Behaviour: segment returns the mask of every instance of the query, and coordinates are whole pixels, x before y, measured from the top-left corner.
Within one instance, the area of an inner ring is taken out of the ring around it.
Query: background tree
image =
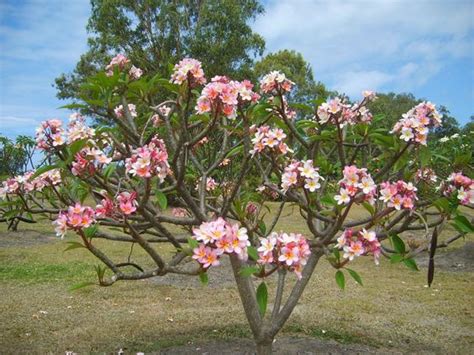
[[[30,137],[19,135],[15,141],[3,136],[0,136],[0,176],[12,176],[24,173],[29,169],[34,169],[33,156],[35,149],[35,141]]]
[[[474,115],[471,115],[470,118],[470,122],[466,123],[463,128],[462,130],[463,134],[473,134],[470,132],[474,132]]]
[[[442,138],[448,136],[452,136],[453,134],[460,133],[460,129],[459,124],[455,117],[452,116],[448,108],[442,105],[441,104],[439,111],[443,116],[443,125],[435,129],[432,133],[434,137],[438,138]]]
[[[422,101],[423,100],[417,99],[412,93],[402,93],[398,94],[392,92],[385,94],[381,93],[377,93],[378,99],[368,104],[368,106],[374,116],[377,115],[382,115],[385,117],[377,123],[378,126],[386,128],[390,128],[400,119],[402,115]]]
[[[60,75],[55,81],[58,99],[77,99],[79,88],[86,78],[104,67],[114,53],[125,53],[134,63],[148,74],[160,74],[166,77],[170,71],[170,66],[186,56],[198,58],[205,64],[205,69],[209,78],[215,75],[227,75],[236,79],[251,78],[251,69],[255,57],[262,55],[265,43],[262,37],[252,31],[249,23],[264,11],[258,0],[188,0],[184,1],[164,0],[91,0],[92,13],[87,26],[90,36],[88,40],[89,49],[80,59],[72,73]]]
[[[303,102],[316,99],[326,99],[329,94],[324,84],[314,79],[313,70],[310,64],[306,62],[301,53],[291,50],[284,49],[275,53],[270,53],[255,64],[255,73],[259,78],[271,71],[280,71],[295,82],[296,86],[293,92],[289,95],[291,100],[297,102]]]

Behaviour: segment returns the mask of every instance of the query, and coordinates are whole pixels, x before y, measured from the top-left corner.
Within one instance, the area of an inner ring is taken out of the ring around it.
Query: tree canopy
[[[35,147],[35,141],[29,137],[21,135],[17,137],[15,141],[0,135],[0,176],[10,175],[9,176],[26,172],[28,170],[29,164],[34,169],[34,165],[32,159]]]
[[[88,51],[82,55],[73,72],[60,75],[55,81],[58,99],[76,99],[80,87],[87,77],[102,69],[115,53],[125,53],[134,63],[148,74],[168,75],[172,64],[187,56],[198,58],[204,63],[206,72],[209,77],[216,75],[227,75],[239,79],[251,77],[251,68],[256,57],[262,55],[265,45],[263,38],[252,31],[249,23],[264,11],[258,0],[188,0],[184,1],[164,0],[91,0],[92,9],[87,28],[90,35],[88,42]]]

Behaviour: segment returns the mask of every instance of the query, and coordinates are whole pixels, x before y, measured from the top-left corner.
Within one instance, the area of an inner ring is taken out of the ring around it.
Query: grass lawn
[[[19,233],[7,233],[4,226],[0,226],[0,280],[1,284],[0,321],[0,353],[63,353],[68,350],[81,353],[96,352],[113,352],[125,347],[128,351],[149,352],[176,345],[251,336],[233,283],[212,280],[209,287],[200,286],[195,280],[160,282],[152,280],[120,282],[110,287],[89,287],[74,291],[68,290],[73,284],[96,280],[94,266],[99,263],[88,251],[80,249],[64,252],[68,241],[77,239],[71,234],[64,240],[55,239],[50,226],[45,222],[33,226],[21,224]],[[350,267],[363,276],[363,287],[348,279],[345,291],[340,291],[334,280],[335,271],[325,259],[321,261],[311,282],[283,331],[284,335],[328,338],[345,343],[361,343],[385,349],[391,348],[405,352],[470,353],[474,343],[474,273],[438,270],[431,288],[426,287],[426,269],[414,272],[399,264],[393,265],[384,260],[377,268],[371,258],[358,258]],[[302,232],[306,230],[295,210],[287,207],[277,229]],[[98,240],[96,245],[107,251],[113,259],[122,260],[128,255],[129,245]],[[439,252],[439,257],[463,246],[464,241],[459,240],[452,246]],[[138,261],[147,260],[137,245],[131,258]],[[270,298],[276,281],[270,277]],[[166,245],[157,245],[165,251]],[[359,209],[355,214],[363,214]]]

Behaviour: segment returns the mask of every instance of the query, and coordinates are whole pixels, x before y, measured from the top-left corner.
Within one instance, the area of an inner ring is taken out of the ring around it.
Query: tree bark
[[[265,338],[264,340],[256,342],[256,349],[257,355],[270,355],[272,354],[272,350],[273,338]]]
[[[257,341],[262,338],[262,318],[260,315],[257,302],[255,289],[251,277],[242,276],[240,273],[242,263],[236,255],[229,255],[235,279],[241,300],[246,316],[255,339]]]

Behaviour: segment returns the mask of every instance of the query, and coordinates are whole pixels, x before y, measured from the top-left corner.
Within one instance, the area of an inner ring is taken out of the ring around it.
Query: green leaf
[[[244,147],[243,145],[238,145],[238,146],[230,150],[228,154],[227,153],[226,158],[229,158],[233,156],[238,154],[243,151]]]
[[[451,224],[455,227],[456,231],[457,230],[461,233],[474,233],[474,227],[466,217],[462,215],[457,215],[453,220],[454,223]]]
[[[239,272],[242,276],[247,277],[251,275],[260,271],[260,268],[255,266],[248,266],[241,268],[240,272]]]
[[[166,195],[162,192],[158,190],[157,190],[155,194],[156,195],[158,204],[162,210],[165,210],[167,207],[168,203]]]
[[[102,281],[106,271],[106,268],[100,265],[96,265],[95,268],[99,280]]]
[[[419,270],[415,261],[413,258],[406,258],[408,259],[404,259],[403,262],[408,268],[414,271],[419,271]]]
[[[70,189],[76,199],[78,199],[83,203],[87,197],[89,193],[89,186],[85,183],[82,182],[78,180],[74,180],[74,181],[71,188]]]
[[[454,167],[461,168],[462,168],[465,166],[469,165],[470,161],[471,161],[472,153],[465,153],[467,154],[457,155],[454,161]]]
[[[79,109],[84,109],[88,108],[87,105],[75,103],[71,103],[73,104],[69,104],[58,107],[58,109],[68,109],[72,110]]]
[[[257,261],[258,259],[258,252],[256,248],[252,246],[248,246],[247,248],[247,252],[249,256],[252,260]]]
[[[355,271],[351,269],[347,268],[346,269],[352,277],[359,285],[363,286],[362,280],[359,274]]]
[[[263,220],[260,220],[258,223],[258,227],[260,231],[264,236],[266,232],[266,226]]]
[[[93,238],[95,235],[98,229],[98,225],[96,224],[93,225],[87,228],[83,229],[85,237],[88,238]]]
[[[419,149],[419,158],[422,165],[423,166],[428,166],[431,160],[431,153],[430,148],[422,146],[420,146]]]
[[[400,262],[404,259],[403,255],[397,254],[393,254],[390,258],[390,262],[393,264]]]
[[[104,170],[103,174],[106,181],[109,179],[111,175],[115,172],[116,168],[116,164],[109,164]]]
[[[162,78],[156,80],[156,83],[161,86],[173,92],[178,93],[179,91],[180,86],[176,84],[170,83],[168,79]]]
[[[401,254],[405,254],[406,250],[405,245],[403,241],[398,235],[395,234],[391,236],[391,240],[394,248],[397,253]]]
[[[385,115],[383,114],[376,114],[378,115],[374,115],[372,121],[372,123],[375,123],[380,121],[384,119],[385,119]]]
[[[199,246],[199,245],[198,241],[191,237],[188,237],[187,240],[189,246],[193,249],[198,248]]]
[[[345,277],[342,271],[340,270],[338,270],[335,275],[336,282],[341,289],[344,290],[345,286]]]
[[[208,285],[209,280],[208,278],[208,274],[206,272],[202,272],[199,274],[199,278],[202,284],[206,286],[207,285]]]
[[[367,202],[362,202],[362,206],[373,216],[375,214],[375,210],[374,206],[373,206]]]
[[[75,249],[81,248],[85,248],[85,247],[82,243],[71,241],[73,242],[67,242],[68,246],[69,245],[64,251],[64,252]]]
[[[448,163],[449,163],[453,162],[448,158],[444,156],[439,154],[433,153],[433,157],[435,157]]]
[[[384,134],[376,133],[370,133],[369,136],[377,143],[383,146],[388,147],[393,147],[393,136],[388,135]]]
[[[290,104],[291,109],[292,108],[297,109],[304,111],[308,113],[312,113],[314,112],[314,108],[310,106],[300,103],[294,103]],[[310,121],[314,123],[316,121]]]
[[[80,139],[82,140],[77,140],[72,143],[69,147],[68,149],[69,151],[69,161],[72,161],[77,153],[84,147],[87,142],[87,139]]]
[[[73,285],[69,289],[69,291],[73,291],[89,286],[96,285],[96,283],[92,282],[84,282]]]
[[[18,200],[15,200],[11,201],[4,201],[0,203],[0,207],[10,207],[19,205],[22,203]]]
[[[260,313],[262,317],[264,316],[266,311],[268,299],[268,291],[265,282],[263,282],[258,286],[257,290],[256,295]]]
[[[8,220],[12,218],[17,216],[17,215],[21,213],[21,210],[15,209],[13,210],[8,211],[3,214],[3,218],[7,219]]]
[[[442,197],[442,198],[437,199],[433,204],[440,212],[449,213],[451,212],[451,206],[449,201],[446,197]]]
[[[323,204],[336,205],[336,202],[332,196],[327,195],[323,197],[320,200],[320,202],[325,203]]]
[[[298,128],[313,128],[318,126],[318,124],[316,121],[312,120],[300,120],[296,122],[295,125]]]

